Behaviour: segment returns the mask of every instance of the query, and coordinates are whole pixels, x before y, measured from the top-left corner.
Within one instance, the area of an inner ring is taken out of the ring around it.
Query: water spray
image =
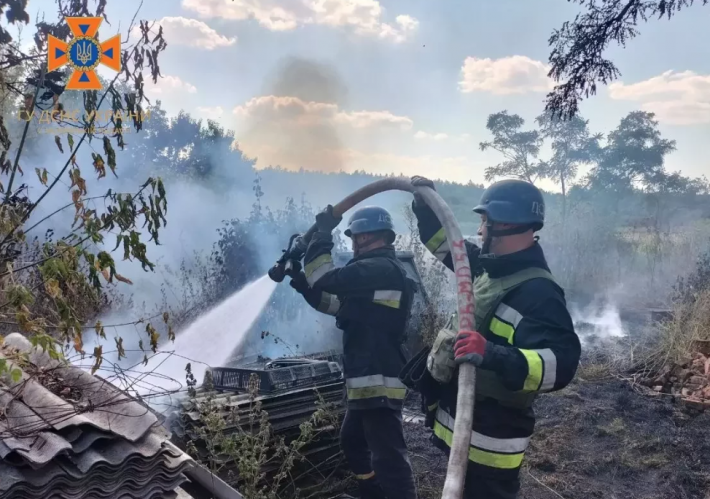
[[[413,193],[419,193],[438,218],[444,229],[449,242],[456,278],[459,324],[459,331],[474,329],[474,310],[472,274],[461,230],[450,208],[436,191],[426,186],[413,186],[409,178],[389,178],[376,181],[357,190],[337,204],[333,206],[333,214],[336,218],[341,216],[355,205],[376,194],[392,190],[398,190]],[[460,499],[463,494],[463,488],[467,469],[469,444],[472,426],[475,395],[476,369],[472,364],[464,363],[459,366],[456,416],[446,478],[442,495],[442,499]],[[318,227],[314,224],[304,235],[295,234],[290,237],[289,243],[282,256],[268,272],[269,277],[276,282],[282,282],[286,275],[292,276],[301,270],[300,262],[304,255],[308,244]]]

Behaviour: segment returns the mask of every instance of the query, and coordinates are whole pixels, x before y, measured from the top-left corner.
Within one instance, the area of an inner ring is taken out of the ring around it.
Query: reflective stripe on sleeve
[[[515,330],[512,326],[504,322],[500,321],[497,317],[492,317],[489,328],[492,333],[505,339],[509,344],[513,344],[513,338]]]
[[[373,302],[382,305],[397,309],[400,308],[402,292],[394,290],[379,290],[374,292]]]
[[[321,300],[317,308],[318,311],[329,315],[336,315],[341,305],[339,300],[336,295],[330,294],[331,293],[322,292],[321,296]]]
[[[522,392],[534,392],[540,389],[543,377],[543,361],[539,353],[533,350],[518,349],[526,358],[528,366],[528,374],[524,382]]]
[[[312,286],[326,273],[334,268],[332,257],[330,254],[324,254],[319,256],[312,261],[305,265],[304,271],[309,285]]]
[[[427,248],[438,260],[443,261],[449,253],[450,249],[447,241],[445,231],[443,227],[433,235],[425,245]]]
[[[542,349],[540,350],[535,350],[542,360],[543,366],[543,373],[542,380],[539,391],[548,391],[553,390],[556,382],[557,366],[556,356],[551,349]]]
[[[501,302],[496,310],[495,315],[499,317],[502,320],[513,326],[515,330],[523,317],[520,313],[511,307]]]
[[[491,321],[490,328],[491,332],[506,339],[509,344],[513,344],[515,331],[523,317],[521,314],[511,307],[502,303],[501,302],[496,310],[495,314]]]

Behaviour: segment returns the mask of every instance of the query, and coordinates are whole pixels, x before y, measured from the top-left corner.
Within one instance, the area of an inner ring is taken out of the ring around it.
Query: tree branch
[[[69,159],[55,179],[32,206],[26,212],[19,223],[12,228],[0,243],[0,249],[4,245],[20,226],[26,222],[31,214],[34,210],[56,185],[72,163],[72,159],[88,135],[95,120],[98,113],[92,113],[93,115],[81,138],[74,149],[70,153]],[[109,86],[97,104],[96,107],[98,110],[121,73],[117,73]],[[19,153],[18,158],[19,161]]]
[[[56,210],[42,219],[26,230],[25,229],[24,234],[28,233],[42,223],[65,209],[76,205],[73,201],[60,208]],[[81,202],[90,201],[98,199],[104,199],[108,196],[104,195],[100,195],[102,196],[97,196],[85,198],[80,199]],[[130,193],[118,193],[118,195],[125,194],[132,194]]]
[[[28,117],[23,132],[13,166],[8,184],[6,196],[3,205],[7,204],[12,194],[12,188],[16,171],[18,167],[20,158],[22,153],[32,117]],[[34,96],[31,104],[30,109],[34,110],[40,91],[44,83],[44,79],[46,74],[46,65],[42,65],[40,79],[36,88]]]

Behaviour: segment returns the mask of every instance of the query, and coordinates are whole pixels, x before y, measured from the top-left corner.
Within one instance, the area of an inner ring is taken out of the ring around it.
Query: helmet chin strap
[[[481,251],[481,255],[490,255],[490,250],[492,243],[494,237],[502,237],[524,233],[531,229],[532,225],[522,225],[513,227],[506,229],[495,230],[493,227],[494,221],[487,220],[486,225],[486,229],[487,236],[484,241]]]
[[[370,240],[369,242],[361,246],[356,243],[353,248],[353,256],[356,257],[363,253],[373,249],[373,247],[377,245],[379,241],[375,238]]]

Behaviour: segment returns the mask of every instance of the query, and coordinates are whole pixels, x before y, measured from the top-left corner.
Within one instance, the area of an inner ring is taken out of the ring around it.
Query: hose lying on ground
[[[458,303],[459,331],[475,329],[472,275],[462,233],[458,224],[450,208],[436,191],[428,187],[414,187],[408,178],[388,178],[376,181],[355,191],[333,207],[333,214],[338,217],[357,204],[376,194],[392,190],[411,192],[418,192],[433,211],[444,228],[451,252],[456,278],[456,288]],[[446,478],[442,495],[442,499],[461,499],[463,492],[463,487],[467,468],[470,437],[473,419],[476,373],[474,365],[466,363],[459,366],[457,408]],[[314,225],[302,237],[307,243],[318,228]]]

